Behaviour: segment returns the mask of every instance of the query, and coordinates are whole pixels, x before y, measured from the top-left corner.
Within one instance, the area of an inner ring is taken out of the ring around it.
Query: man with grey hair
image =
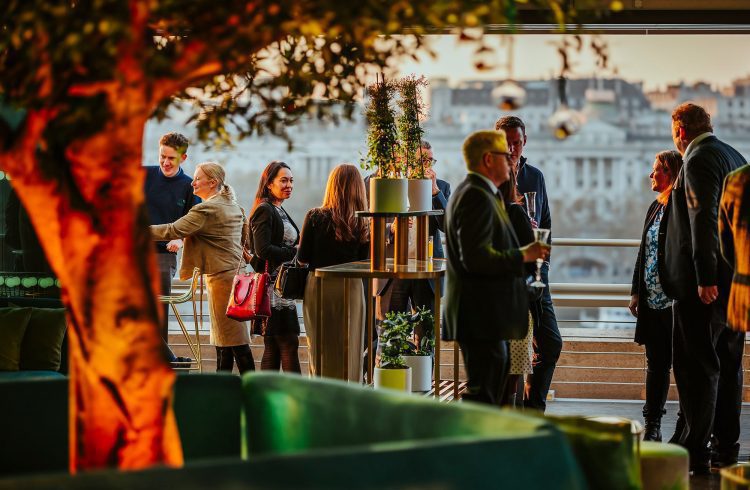
[[[447,272],[446,305],[444,316],[443,340],[458,340],[464,360],[468,381],[463,399],[494,405],[499,404],[508,373],[508,340],[525,338],[528,330],[528,298],[525,281],[525,264],[548,256],[550,248],[547,244],[536,242],[520,248],[497,187],[510,178],[510,159],[504,131],[479,131],[468,136],[463,145],[463,152],[468,171],[467,177],[457,188],[448,206],[446,218]]]

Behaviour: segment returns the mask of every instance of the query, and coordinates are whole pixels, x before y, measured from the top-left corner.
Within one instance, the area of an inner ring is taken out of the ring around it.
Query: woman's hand
[[[183,244],[183,240],[181,239],[174,239],[176,240],[172,240],[167,243],[166,248],[169,252],[175,253],[181,248]]]
[[[629,304],[628,307],[631,313],[634,317],[638,317],[638,301],[639,297],[637,294],[631,296],[631,299]]]

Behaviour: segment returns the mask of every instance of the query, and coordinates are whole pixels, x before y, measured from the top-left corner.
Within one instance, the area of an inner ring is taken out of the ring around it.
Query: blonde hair
[[[367,207],[366,195],[364,182],[357,168],[353,164],[344,163],[335,167],[329,175],[321,209],[330,213],[333,224],[336,241],[350,241],[355,240],[361,243],[365,243],[369,237],[368,221],[355,216],[355,211],[365,211]]]
[[[504,130],[484,130],[472,133],[465,139],[462,149],[463,154],[468,170],[473,171],[480,167],[484,154],[493,151],[504,153],[508,153],[508,146]]]
[[[215,162],[204,162],[197,164],[196,169],[200,169],[205,174],[207,178],[217,181],[217,189],[220,195],[227,197],[232,201],[236,201],[236,196],[232,187],[225,183],[225,171],[222,166]]]

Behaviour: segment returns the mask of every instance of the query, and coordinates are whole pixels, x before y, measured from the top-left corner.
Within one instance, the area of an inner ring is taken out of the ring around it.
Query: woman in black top
[[[354,212],[368,209],[364,184],[357,168],[350,164],[341,164],[334,168],[329,176],[322,206],[309,211],[305,217],[299,249],[298,260],[309,265],[310,269],[367,259],[369,250],[369,220],[357,218]],[[318,345],[316,336],[318,315],[317,308],[317,282],[312,272],[308,275],[303,306],[304,320],[309,347],[310,373],[316,374],[314,363],[317,349],[322,347],[322,375],[338,378],[344,378],[344,361],[343,356],[347,322],[349,326],[348,380],[360,381],[362,376],[363,327],[365,319],[365,301],[362,281],[354,279],[346,281],[339,278],[324,279],[322,304],[323,312],[323,335],[325,346]],[[349,292],[348,311],[344,311],[343,296],[347,282]]]
[[[299,232],[296,225],[280,204],[291,196],[293,185],[293,176],[289,167],[285,162],[273,161],[267,165],[261,176],[249,222],[248,249],[254,254],[250,262],[255,271],[268,270],[273,283],[281,264],[291,261],[296,254]],[[282,368],[284,372],[301,372],[298,354],[300,328],[295,301],[281,298],[271,291],[271,315],[268,320],[261,322],[256,321],[254,332],[260,331],[264,338],[265,348],[260,368],[275,370]],[[257,328],[259,322],[261,329]]]
[[[645,346],[647,363],[646,384],[646,400],[643,410],[645,425],[644,440],[661,441],[661,420],[664,413],[670,382],[669,374],[672,362],[672,302],[663,291],[659,278],[664,261],[664,251],[669,213],[669,200],[672,188],[682,165],[682,156],[676,151],[671,150],[657,153],[650,176],[652,190],[659,193],[658,197],[650,206],[646,215],[642,238],[634,270],[629,308],[631,312],[636,318],[635,342]]]
[[[533,321],[531,312],[538,308],[541,313],[541,305],[539,301],[529,302],[530,311],[527,335],[522,339],[509,341],[510,364],[505,391],[501,399],[501,405],[522,405],[521,400],[517,399],[518,395],[523,398],[524,376],[532,373],[533,345]],[[503,199],[509,219],[516,235],[520,246],[524,246],[535,241],[531,223],[524,207],[520,204],[521,200],[517,190],[516,178],[515,173],[511,170],[509,179],[498,188]],[[531,273],[535,270],[532,264],[526,265],[527,273]]]

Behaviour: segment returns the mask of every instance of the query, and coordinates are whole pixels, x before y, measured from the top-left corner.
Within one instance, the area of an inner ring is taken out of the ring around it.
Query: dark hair
[[[670,184],[667,189],[660,194],[657,199],[661,204],[666,204],[671,193],[674,183],[683,164],[683,159],[679,152],[674,150],[669,150],[656,153],[656,160],[661,164],[662,168],[668,171],[670,176]]]
[[[160,146],[167,146],[172,148],[176,150],[181,153],[185,153],[189,146],[189,142],[187,138],[183,135],[179,133],[175,132],[171,132],[165,134],[160,138],[159,143]]]
[[[706,132],[713,132],[710,116],[704,108],[689,102],[678,105],[672,113],[672,121],[678,122],[680,127],[684,128],[687,137],[692,139]]]
[[[432,147],[429,141],[422,139],[420,145],[423,148],[428,149],[432,149]]]
[[[267,186],[274,180],[281,168],[285,168],[291,170],[287,163],[280,161],[272,161],[264,169],[260,178],[258,187],[253,205],[251,214],[263,202],[268,202],[270,196],[270,192]]]
[[[498,119],[495,124],[495,130],[503,129],[504,130],[517,128],[521,129],[523,135],[525,136],[525,125],[519,117],[515,116],[505,116]]]

